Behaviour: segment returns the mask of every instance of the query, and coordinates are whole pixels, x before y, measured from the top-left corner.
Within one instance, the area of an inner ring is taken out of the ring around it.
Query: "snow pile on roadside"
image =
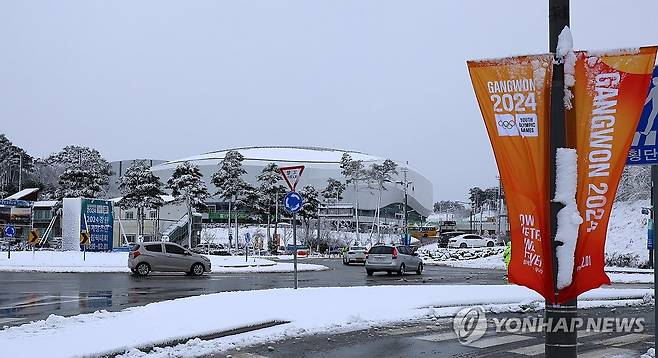
[[[502,256],[505,248],[500,246],[494,247],[463,249],[457,249],[439,248],[436,243],[420,247],[417,252],[425,264],[443,264],[458,267],[481,267],[477,264],[488,262],[492,263],[483,268],[505,268]],[[496,262],[500,260],[502,266]]]
[[[470,260],[454,261],[445,261],[440,263],[447,266],[456,267],[468,268],[489,269],[495,269],[506,270],[507,268],[504,261],[503,254],[502,253],[493,255]]]
[[[655,348],[649,348],[646,353],[641,355],[640,358],[655,358]]]
[[[526,304],[543,300],[538,294],[526,288],[512,285],[429,285],[425,286],[393,286],[280,289],[228,292],[177,299],[124,310],[120,312],[98,312],[65,318],[52,314],[48,319],[0,330],[0,344],[3,348],[3,355],[10,357],[26,356],[44,357],[98,356],[131,350],[127,356],[139,357],[142,353],[131,348],[163,344],[167,342],[201,336],[271,321],[283,321],[288,323],[247,333],[204,341],[197,339],[169,348],[153,350],[155,356],[197,356],[262,342],[314,334],[344,332],[426,317],[452,316],[463,306],[486,305],[491,310],[499,310],[508,305]],[[652,290],[630,289],[597,289],[581,296],[581,302],[589,301],[590,307],[602,304],[612,305],[616,302],[600,300],[623,300],[622,305],[643,303],[643,297],[652,294]],[[350,305],[336,305],[331,302],[350,302]],[[272,309],[272,307],[291,307],[295,309]],[[383,296],[387,299],[371,299]]]
[[[31,272],[130,272],[127,266],[128,252],[87,252],[85,261],[82,252],[67,251],[63,252],[57,251],[18,251],[11,253],[11,259],[7,258],[6,252],[0,253],[0,271],[22,272],[26,271]],[[226,256],[204,255],[210,258],[213,272],[227,273],[250,272],[290,272],[294,269],[291,263],[279,263],[261,258],[251,257],[246,262],[244,256]],[[298,264],[299,271],[317,271],[329,269],[323,265]]]
[[[612,283],[638,284],[648,284],[654,282],[654,278],[653,274],[629,273],[606,273],[610,279]]]

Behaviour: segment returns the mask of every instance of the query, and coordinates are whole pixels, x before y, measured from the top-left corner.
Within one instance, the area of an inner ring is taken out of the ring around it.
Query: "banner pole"
[[[651,166],[651,215],[655,226],[656,224],[656,210],[658,210],[658,165],[655,164]],[[654,252],[653,259],[653,277],[655,283],[658,276],[658,255],[656,255],[656,242],[658,242],[658,232],[654,225],[653,235],[653,248]],[[653,295],[654,301],[658,296],[658,287],[654,283],[653,288]],[[654,316],[654,322],[658,322],[658,310],[654,306],[653,312]],[[654,342],[658,342],[658,329],[653,329],[654,338]]]
[[[565,127],[564,94],[564,64],[556,64],[553,68],[553,74],[551,90],[550,150],[549,155],[550,178],[549,191],[550,201],[555,197],[556,183],[556,154],[557,148],[574,147],[573,143],[566,143]],[[545,357],[550,358],[577,358],[577,331],[568,329],[564,330],[554,330],[549,326],[546,331],[545,342]],[[569,26],[569,0],[549,0],[549,51],[557,53],[558,37],[565,26]],[[552,304],[546,301],[545,310],[546,323],[564,320],[568,323],[567,327],[574,327],[573,321],[577,316],[577,298],[564,304]],[[551,201],[550,205],[551,229],[553,284],[555,288],[555,297],[557,297],[557,261],[556,248],[558,244],[555,240],[557,229],[557,214],[564,206],[560,203]]]

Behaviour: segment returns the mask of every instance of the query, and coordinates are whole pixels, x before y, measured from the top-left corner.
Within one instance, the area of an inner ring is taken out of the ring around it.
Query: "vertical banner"
[[[658,67],[654,67],[652,78],[642,114],[639,121],[638,126],[634,135],[626,165],[649,165],[658,164],[658,143],[657,139],[658,127]]]
[[[468,61],[469,71],[474,89],[493,149],[507,201],[512,246],[508,277],[510,282],[535,290],[550,302],[555,302],[552,266],[552,251],[550,238],[549,175],[548,157],[549,147],[550,90],[552,74],[553,54],[515,57],[496,60]]]
[[[650,47],[637,50],[620,50],[604,53],[578,52],[575,73],[576,82],[573,89],[575,105],[568,118],[575,120],[576,147],[578,154],[578,175],[577,198],[578,209],[584,220],[579,230],[575,254],[574,273],[572,284],[559,292],[559,303],[575,298],[581,293],[611,282],[604,271],[605,257],[604,252],[608,221],[619,182],[644,105],[655,61],[656,47]]]
[[[81,199],[80,222],[80,233],[84,230],[90,235],[90,243],[87,251],[110,251],[113,247],[113,217],[112,202],[107,200],[91,199]]]

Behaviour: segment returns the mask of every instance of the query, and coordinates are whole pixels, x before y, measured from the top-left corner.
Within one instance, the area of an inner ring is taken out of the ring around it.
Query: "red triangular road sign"
[[[288,185],[291,191],[295,191],[296,186],[298,183],[305,167],[302,165],[298,166],[282,167],[279,168],[281,174]]]

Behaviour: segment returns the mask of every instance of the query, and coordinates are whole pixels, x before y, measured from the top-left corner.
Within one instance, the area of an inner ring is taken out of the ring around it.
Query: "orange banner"
[[[598,54],[591,52],[578,52],[575,73],[576,82],[573,89],[574,99],[574,109],[567,114],[568,128],[575,126],[575,138],[578,155],[578,175],[577,198],[578,209],[584,221],[579,230],[575,256],[574,273],[572,284],[559,292],[558,298],[560,303],[574,298],[584,292],[611,282],[604,271],[605,257],[604,253],[606,235],[610,213],[621,175],[627,159],[629,148],[643,108],[656,57],[656,46],[637,51],[627,50]]]
[[[506,196],[511,234],[512,249],[508,275],[509,281],[535,290],[551,302],[555,302],[552,268],[552,251],[550,239],[549,180],[548,155],[549,143],[550,89],[551,84],[553,56],[549,54],[480,61],[468,61],[468,67],[474,89],[493,149]]]

